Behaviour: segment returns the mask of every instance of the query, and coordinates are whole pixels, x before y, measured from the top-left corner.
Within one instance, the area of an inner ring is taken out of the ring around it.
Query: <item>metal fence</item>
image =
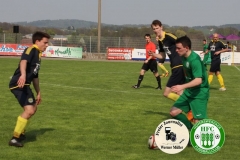
[[[68,35],[54,35],[50,40],[50,45],[57,46],[79,47],[83,47],[83,52],[88,53],[97,53],[97,46],[98,40],[97,36],[90,36]],[[101,53],[106,53],[106,49],[112,47],[119,47],[136,48],[141,49],[145,48],[145,41],[143,37],[101,37]],[[31,35],[32,34],[26,35],[10,33],[1,33],[0,36],[0,43],[5,44],[9,43],[26,44],[32,44]],[[191,39],[192,43],[192,49],[195,50],[201,51],[202,49],[202,39]],[[239,41],[233,41],[232,44],[234,44],[237,48],[239,51],[240,45]],[[153,37],[152,41],[156,43],[157,46],[157,42],[156,41]],[[206,40],[210,41],[210,38]],[[223,42],[226,43],[225,39]]]

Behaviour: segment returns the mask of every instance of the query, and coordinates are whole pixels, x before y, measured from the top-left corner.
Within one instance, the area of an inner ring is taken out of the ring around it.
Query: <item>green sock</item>
[[[192,124],[187,118],[184,114],[181,113],[176,116],[174,117],[173,118],[178,120],[185,124],[186,128],[187,127],[190,131],[193,125]]]

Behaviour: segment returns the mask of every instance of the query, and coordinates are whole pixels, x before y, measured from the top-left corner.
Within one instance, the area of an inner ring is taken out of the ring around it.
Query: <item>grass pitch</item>
[[[13,58],[0,58],[0,68],[1,78],[0,85],[1,89],[0,100],[0,106],[1,110],[0,115],[1,122],[0,129],[0,160],[14,159],[21,160],[29,159],[45,160],[56,159],[79,160],[83,159],[90,160],[122,159],[127,160],[168,159],[188,160],[199,159],[203,160],[216,159],[220,160],[225,159],[239,159],[240,154],[239,149],[240,140],[239,136],[240,126],[239,120],[240,114],[239,100],[240,78],[240,70],[233,66],[222,66],[222,74],[224,78],[227,90],[223,92],[218,91],[219,84],[215,76],[211,86],[211,91],[208,109],[208,114],[209,118],[216,120],[223,126],[226,134],[226,140],[222,149],[218,152],[212,155],[203,155],[195,151],[192,147],[188,147],[181,153],[174,155],[168,155],[159,150],[150,150],[147,146],[147,142],[150,135],[153,134],[158,124],[164,120],[170,118],[169,114],[169,110],[173,103],[173,101],[167,99],[162,96],[163,91],[155,90],[157,86],[156,80],[150,72],[146,73],[140,89],[133,89],[130,87],[136,83],[142,63],[134,62],[114,62],[70,60],[55,60],[43,59],[39,76],[42,99],[42,104],[38,106],[38,111],[30,121],[26,134],[27,138],[23,148],[8,147],[8,142],[12,135],[17,117],[22,111],[17,101],[8,89],[9,78],[17,67],[19,59]],[[168,78],[162,78],[162,85],[165,86]],[[169,64],[164,65],[169,69]]]

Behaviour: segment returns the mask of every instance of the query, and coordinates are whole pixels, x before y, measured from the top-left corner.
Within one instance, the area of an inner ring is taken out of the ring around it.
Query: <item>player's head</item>
[[[151,35],[149,34],[145,34],[144,39],[145,37],[145,39],[148,44],[151,40]]]
[[[205,38],[203,41],[203,44],[206,44],[207,42]]]
[[[50,35],[46,33],[39,31],[38,31],[34,33],[32,37],[32,40],[33,44],[37,45],[38,47],[41,51],[45,51],[48,46],[48,42],[50,38]]]
[[[185,36],[178,38],[176,41],[176,52],[181,56],[185,56],[191,49],[191,40],[186,36]]]
[[[160,36],[163,29],[161,21],[157,20],[154,20],[151,25],[151,27],[153,31],[156,35],[156,36]]]
[[[214,42],[218,41],[219,37],[220,36],[216,33],[214,33],[213,36],[213,40]]]

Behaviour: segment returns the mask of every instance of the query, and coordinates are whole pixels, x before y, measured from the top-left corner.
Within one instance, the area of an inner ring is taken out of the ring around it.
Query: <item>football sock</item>
[[[173,118],[178,120],[185,124],[186,128],[187,127],[190,131],[192,127],[193,126],[191,122],[187,119],[186,115],[185,115],[182,113],[178,114],[177,116],[173,117]]]
[[[13,136],[17,138],[19,138],[20,135],[24,130],[27,124],[28,120],[23,118],[20,116],[19,116],[17,120],[16,126],[15,127]]]
[[[210,85],[213,79],[213,75],[209,75],[208,77],[208,81],[209,85]]]
[[[159,75],[157,78],[156,76],[157,84],[158,82],[158,87],[162,88],[161,87],[161,79]]]
[[[165,73],[169,71],[165,68],[165,66],[161,64],[161,65],[158,66],[165,72]]]
[[[138,86],[139,87],[144,77],[144,75],[140,75],[138,79],[137,87]]]
[[[174,93],[169,93],[167,96],[167,98],[172,99],[170,100],[176,101],[180,96],[178,94]]]
[[[223,78],[221,74],[218,74],[217,77],[220,84],[220,86],[225,88],[224,82]]]

